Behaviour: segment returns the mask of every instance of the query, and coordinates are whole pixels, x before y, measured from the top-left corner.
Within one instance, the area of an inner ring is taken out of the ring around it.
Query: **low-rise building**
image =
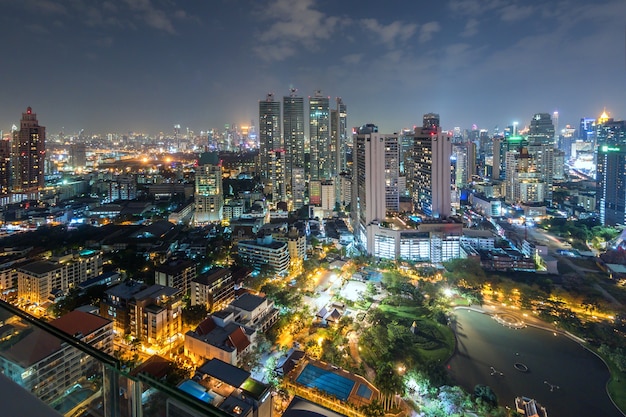
[[[102,257],[100,252],[90,250],[86,250],[75,254],[71,254],[51,260],[42,260],[20,265],[17,269],[18,297],[25,301],[38,304],[42,304],[49,300],[53,292],[67,293],[71,289],[75,287],[82,282],[99,275],[102,273]]]
[[[191,288],[191,305],[197,305],[201,304],[206,306],[209,311],[213,311],[224,307],[234,299],[234,281],[231,269],[219,268],[213,268],[208,271],[202,273],[192,281]]]
[[[272,417],[273,412],[271,391],[269,386],[252,378],[251,373],[218,359],[212,359],[197,369],[196,374],[192,380],[183,381],[178,388],[197,398],[210,404],[233,417]],[[168,399],[166,416],[189,417],[197,416],[197,412],[175,400]]]
[[[130,334],[134,337],[143,340],[149,344],[160,345],[173,338],[178,336],[182,329],[182,291],[178,289],[155,284],[136,293],[129,303]]]
[[[155,271],[155,284],[180,289],[185,295],[191,290],[191,281],[197,277],[197,264],[191,260],[185,259],[173,259],[156,266]]]
[[[286,242],[282,242],[274,241],[271,235],[267,235],[259,237],[255,240],[240,241],[237,245],[238,249],[238,253],[242,260],[247,263],[256,268],[266,267],[275,274],[284,275],[288,273],[290,259],[288,245]]]
[[[80,380],[84,380],[101,372],[96,359],[83,353],[55,336],[36,327],[21,322],[14,324],[11,335],[0,347],[0,371],[19,385],[30,391],[37,397],[49,404],[62,396]],[[74,311],[50,322],[51,325],[72,336],[108,354],[112,354],[113,346],[112,321],[92,314],[79,311]]]
[[[226,310],[221,310],[207,318],[197,326],[195,330],[189,331],[185,334],[184,348],[185,355],[190,358],[196,363],[202,363],[207,360],[217,358],[227,363],[234,365],[240,364],[242,357],[255,346],[256,330],[250,327],[246,327],[234,321],[234,312]]]
[[[267,298],[245,292],[230,304],[229,309],[235,312],[235,320],[243,325],[253,327],[263,332],[267,331],[278,319],[279,311],[275,306],[273,301]]]

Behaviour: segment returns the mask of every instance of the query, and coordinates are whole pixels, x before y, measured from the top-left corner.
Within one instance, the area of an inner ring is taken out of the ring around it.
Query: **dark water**
[[[489,316],[464,309],[456,309],[457,352],[448,364],[448,371],[457,383],[472,393],[475,385],[482,384],[491,386],[498,397],[499,403],[513,408],[515,396],[524,396],[533,398],[546,407],[549,417],[563,417],[580,415],[614,417],[624,417],[612,403],[605,389],[609,376],[609,371],[600,359],[577,343],[564,336],[530,327],[516,330],[502,326]],[[528,367],[528,373],[515,370],[514,363],[522,363]],[[553,390],[544,380],[555,386]],[[492,366],[497,372],[492,376]]]

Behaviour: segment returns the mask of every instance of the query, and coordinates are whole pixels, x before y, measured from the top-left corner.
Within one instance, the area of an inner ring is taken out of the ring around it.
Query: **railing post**
[[[103,364],[103,393],[104,403],[103,405],[104,415],[110,417],[122,417],[120,411],[120,398],[119,375],[113,367]]]

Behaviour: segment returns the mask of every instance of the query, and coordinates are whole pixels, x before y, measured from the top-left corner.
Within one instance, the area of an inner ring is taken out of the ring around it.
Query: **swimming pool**
[[[310,388],[316,388],[336,397],[343,401],[347,400],[355,384],[356,383],[352,380],[328,370],[326,370],[309,363],[305,367],[296,380],[297,383],[304,385]]]

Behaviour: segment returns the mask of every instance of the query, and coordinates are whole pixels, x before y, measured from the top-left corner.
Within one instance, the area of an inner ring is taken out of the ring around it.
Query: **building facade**
[[[46,130],[44,126],[40,126],[35,113],[28,107],[20,122],[20,129],[13,133],[13,142],[12,146],[13,162],[12,173],[13,171],[13,191],[18,192],[33,192],[44,188],[44,171]]]

